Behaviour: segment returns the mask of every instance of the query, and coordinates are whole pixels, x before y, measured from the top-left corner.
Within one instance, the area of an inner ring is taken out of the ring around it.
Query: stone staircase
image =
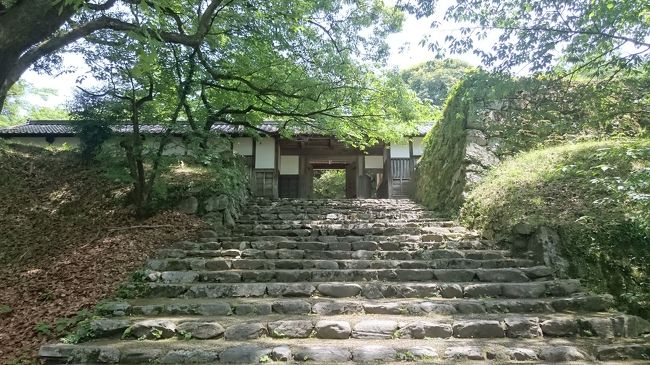
[[[39,352],[45,363],[158,363],[165,364],[299,362],[333,363],[348,362],[360,363],[417,361],[439,363],[475,361],[510,362],[577,362],[610,361],[650,362],[649,324],[642,319],[613,311],[611,296],[583,293],[577,280],[555,280],[552,270],[529,259],[516,257],[452,222],[438,217],[407,200],[253,200],[238,220],[237,226],[227,237],[204,231],[196,242],[181,242],[173,248],[161,250],[148,264],[145,272],[127,288],[133,298],[99,305],[100,316],[87,324],[92,340],[78,344],[47,344]]]

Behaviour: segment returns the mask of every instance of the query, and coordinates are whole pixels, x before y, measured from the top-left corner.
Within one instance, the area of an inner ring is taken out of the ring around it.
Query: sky
[[[458,25],[444,22],[441,11],[437,11],[435,16],[421,19],[417,19],[411,15],[407,15],[401,32],[390,35],[387,40],[391,48],[391,52],[388,62],[388,67],[402,69],[433,59],[435,54],[417,43],[426,35],[430,35],[433,40],[443,41],[445,36],[454,29],[458,28]],[[90,74],[81,55],[75,54],[64,54],[62,63],[58,69],[63,70],[68,70],[69,72],[57,75],[42,75],[30,70],[23,75],[24,80],[40,88],[48,88],[54,90],[56,94],[45,99],[36,95],[28,95],[28,101],[33,104],[52,107],[65,106],[67,100],[72,98],[76,85],[76,81],[79,77]],[[480,65],[480,60],[473,54],[453,56],[475,65]],[[446,9],[451,0],[442,0],[438,5],[439,9]],[[441,26],[435,30],[430,29],[430,25],[433,20],[440,22]],[[90,76],[83,86],[93,82]],[[396,0],[388,0],[388,4],[394,4]]]

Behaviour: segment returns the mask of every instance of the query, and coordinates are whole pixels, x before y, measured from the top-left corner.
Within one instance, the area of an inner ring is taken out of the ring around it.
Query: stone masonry
[[[53,343],[42,346],[39,354],[46,364],[83,363],[145,363],[178,364],[296,362],[328,363],[354,362],[359,363],[416,361],[434,363],[485,361],[503,362],[650,361],[649,322],[611,310],[612,297],[582,292],[578,280],[556,279],[551,269],[528,259],[515,257],[473,233],[406,200],[260,200],[253,200],[240,216],[233,232],[225,237],[210,231],[200,232],[196,241],[179,243],[173,248],[160,250],[148,263],[143,281],[129,283],[133,296],[98,306],[100,316],[89,323],[93,338],[80,344]]]

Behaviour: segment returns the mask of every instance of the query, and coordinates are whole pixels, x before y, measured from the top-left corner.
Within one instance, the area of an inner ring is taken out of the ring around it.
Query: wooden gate
[[[408,188],[410,183],[411,178],[412,168],[411,159],[407,158],[401,158],[397,159],[391,159],[392,187],[392,198],[403,198],[407,197]]]

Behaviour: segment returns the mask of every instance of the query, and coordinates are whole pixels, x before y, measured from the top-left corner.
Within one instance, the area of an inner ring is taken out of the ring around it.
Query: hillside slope
[[[136,221],[122,203],[127,187],[106,180],[101,171],[83,167],[74,152],[45,150],[41,148],[6,144],[0,140],[0,253],[0,363],[31,363],[39,345],[58,332],[53,320],[92,306],[103,298],[109,297],[119,283],[125,280],[147,257],[156,248],[192,236],[202,225],[199,219],[173,212],[164,212],[144,221]],[[65,327],[65,322],[59,321],[60,327]]]
[[[650,319],[650,139],[624,139],[610,141],[577,143],[523,153],[495,168],[469,195],[461,211],[461,220],[471,227],[480,229],[489,236],[507,238],[516,243],[528,240],[544,227],[556,231],[560,238],[560,251],[567,260],[568,274],[580,278],[592,290],[614,294],[622,308]]]

